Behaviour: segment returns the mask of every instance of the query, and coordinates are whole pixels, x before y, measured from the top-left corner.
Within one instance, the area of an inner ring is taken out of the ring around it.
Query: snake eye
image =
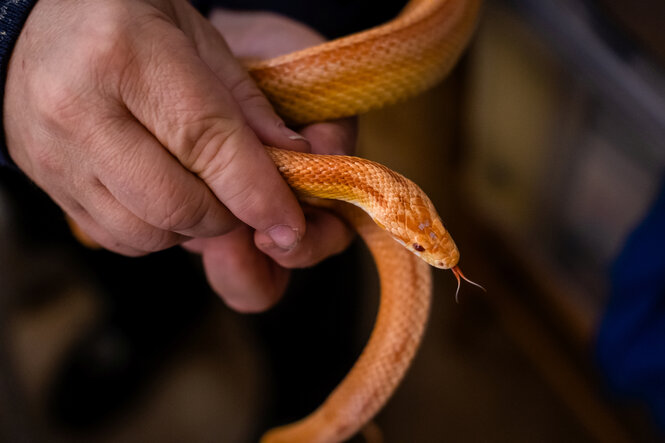
[[[425,248],[419,244],[418,243],[414,243],[413,246],[414,250],[418,251],[419,252],[424,252],[425,250]]]

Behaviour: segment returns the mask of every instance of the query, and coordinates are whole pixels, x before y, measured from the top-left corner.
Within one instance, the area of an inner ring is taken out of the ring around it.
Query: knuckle
[[[149,171],[137,170],[133,175],[140,178],[138,182],[138,194],[143,196],[134,206],[138,216],[154,227],[162,230],[182,233],[192,230],[200,231],[210,217],[215,217],[217,207],[213,205],[217,203],[208,188],[188,181],[184,183],[168,171]]]
[[[72,82],[62,77],[58,77],[45,84],[45,87],[41,89],[40,99],[36,101],[36,111],[39,119],[47,130],[49,132],[60,138],[73,138],[74,131],[80,130],[81,117],[83,117],[86,112],[85,108],[79,98],[80,94],[76,89]]]
[[[157,252],[172,247],[182,241],[182,237],[175,233],[160,229],[151,229],[147,235],[139,237],[137,246],[142,250],[149,252]]]
[[[176,198],[167,203],[165,214],[162,224],[157,224],[159,228],[170,231],[181,231],[193,229],[201,224],[208,213],[208,209],[205,204],[201,195],[198,193],[192,195],[184,200]]]
[[[143,253],[157,252],[168,248],[178,244],[183,238],[177,234],[151,226],[139,219],[128,214],[114,223],[116,227],[112,230],[115,241],[124,246]]]
[[[178,156],[183,164],[203,179],[207,179],[214,175],[223,174],[233,162],[241,147],[232,142],[249,129],[244,122],[233,119],[222,119],[215,117],[209,117],[183,125],[183,131],[187,131],[182,135],[183,142]]]
[[[214,189],[223,190],[223,204],[231,209],[236,216],[241,214],[247,219],[255,219],[265,213],[267,209],[265,197],[258,192],[256,187],[248,184],[247,175],[256,176],[256,183],[260,182],[264,177],[252,175],[257,173],[258,169],[250,171],[242,168],[254,166],[247,165],[246,158],[240,161],[239,158],[247,153],[242,151],[249,148],[240,142],[243,132],[249,129],[245,124],[224,134],[217,132],[211,136],[205,136],[201,139],[197,157],[191,169],[195,173],[208,185],[214,184]],[[272,197],[277,198],[278,193]]]
[[[230,90],[235,98],[240,102],[245,103],[260,103],[265,106],[269,106],[268,102],[264,95],[258,88],[252,79],[248,75],[243,75],[230,85]]]
[[[41,68],[29,81],[29,96],[33,97],[32,103],[35,108],[36,115],[49,131],[59,136],[72,137],[72,134],[81,132],[81,125],[90,124],[92,116],[107,112],[102,106],[106,102],[102,97],[117,85],[126,63],[126,50],[120,49],[122,40],[106,34],[114,31],[97,30],[88,37],[85,44],[77,43],[70,49],[71,57],[69,61],[70,68],[65,70],[54,76],[47,67]]]
[[[244,113],[249,120],[265,119],[273,120],[277,125],[282,121],[277,116],[273,107],[265,96],[250,77],[245,76],[232,85],[230,89],[232,94],[242,108]]]
[[[61,154],[57,147],[49,143],[38,143],[36,144],[30,144],[24,148],[24,155],[29,164],[29,168],[35,176],[41,178],[41,181],[51,179],[54,177],[66,177],[68,167],[65,159]]]
[[[79,34],[85,36],[71,42],[68,48],[70,56],[69,63],[83,74],[104,75],[112,74],[118,68],[124,66],[126,60],[131,59],[134,47],[132,43],[136,38],[136,32],[135,28],[136,20],[133,16],[121,2],[98,2],[97,7],[87,13],[81,21]]]
[[[24,103],[42,122],[47,124],[46,129],[62,130],[67,127],[67,123],[75,123],[90,110],[90,106],[99,106],[99,101],[89,95],[93,91],[111,87],[114,76],[119,79],[128,61],[132,58],[129,16],[127,5],[122,6],[122,2],[95,2],[95,8],[82,6],[85,10],[73,29],[69,29],[69,33],[45,31],[34,35],[34,45],[40,44],[49,51],[32,49],[37,55],[33,58],[24,58],[22,82]],[[87,101],[80,100],[81,96],[87,96]],[[85,101],[88,105],[82,106]]]
[[[128,11],[127,7],[120,2],[98,2],[94,10],[90,11],[84,19],[81,26],[85,33],[87,40],[80,43],[79,48],[82,52],[94,57],[107,55],[116,53],[120,50],[119,43],[128,42],[132,27],[136,24],[133,14]]]

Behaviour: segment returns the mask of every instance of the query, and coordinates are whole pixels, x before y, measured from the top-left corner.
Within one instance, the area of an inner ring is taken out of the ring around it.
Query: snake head
[[[406,225],[404,231],[407,235],[399,240],[408,249],[432,266],[443,269],[453,268],[459,260],[459,252],[451,236],[444,226],[432,203],[425,196],[425,199],[419,199],[416,203],[409,206],[409,212],[405,219]]]

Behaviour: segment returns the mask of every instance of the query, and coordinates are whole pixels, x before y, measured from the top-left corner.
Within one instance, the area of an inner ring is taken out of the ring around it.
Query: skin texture
[[[285,126],[234,56],[251,47],[250,57],[276,55],[271,35],[279,24],[291,21],[279,17],[249,17],[248,20],[271,21],[271,26],[251,40],[239,37],[240,28],[229,29],[229,40],[243,42],[234,55],[217,29],[184,0],[39,0],[24,27],[11,57],[4,103],[5,132],[10,155],[19,168],[58,203],[85,233],[105,248],[127,255],[140,255],[187,242],[190,248],[202,253],[209,281],[229,305],[241,311],[260,311],[275,303],[285,288],[289,267],[304,267],[344,248],[351,237],[340,220],[317,211],[305,213],[266,155],[262,144],[309,152],[349,153],[353,148],[355,125],[349,121],[301,128],[303,138]],[[291,48],[314,43],[315,32],[307,33],[302,25],[280,25]],[[310,240],[325,233],[331,241],[319,243]]]

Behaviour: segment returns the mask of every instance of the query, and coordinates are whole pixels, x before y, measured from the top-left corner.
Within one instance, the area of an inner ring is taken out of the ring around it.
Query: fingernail
[[[300,134],[287,127],[286,125],[282,125],[282,131],[285,136],[291,140],[308,141],[307,139]]]
[[[286,225],[276,225],[268,230],[267,233],[270,238],[274,243],[274,244],[282,249],[286,250],[290,250],[294,248],[297,244],[299,240],[299,235],[297,230],[290,227]]]
[[[289,135],[288,137],[289,139],[294,140],[300,140],[307,141],[307,139],[301,135],[296,133],[297,134]]]

